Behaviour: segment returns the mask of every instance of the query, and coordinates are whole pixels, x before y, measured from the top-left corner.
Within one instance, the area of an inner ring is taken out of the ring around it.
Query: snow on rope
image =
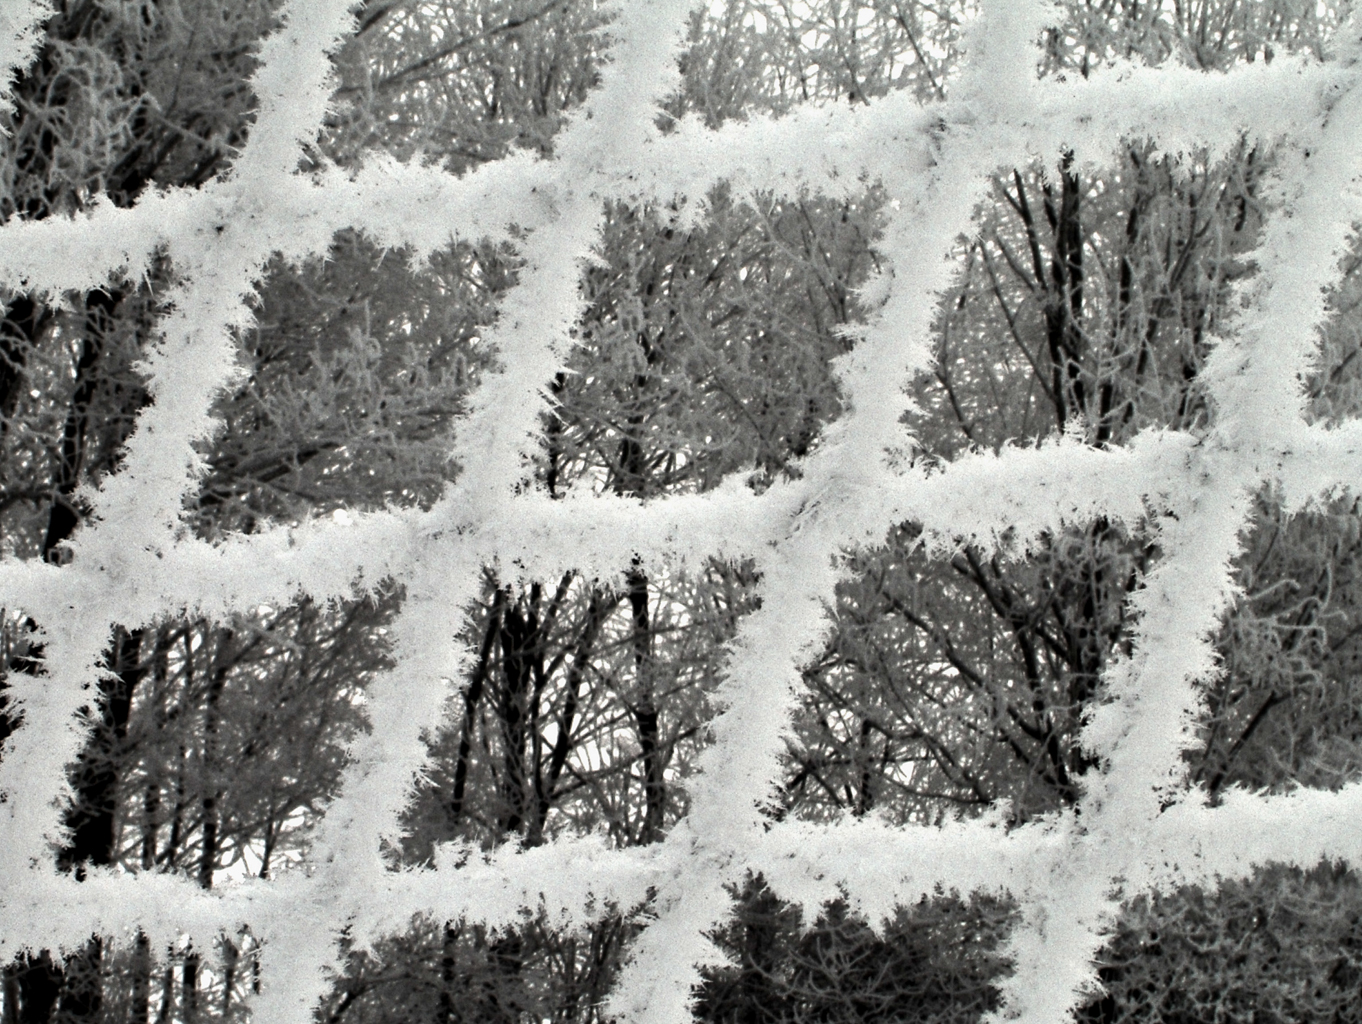
[[[682,1024],[702,968],[721,957],[707,936],[731,910],[725,886],[759,870],[778,895],[812,911],[840,894],[872,922],[937,890],[1011,892],[1021,907],[999,1019],[1057,1023],[1095,982],[1093,960],[1121,899],[1141,891],[1242,876],[1269,859],[1309,867],[1321,858],[1362,859],[1362,785],[1266,798],[1233,791],[1211,809],[1180,773],[1212,657],[1210,639],[1231,592],[1229,571],[1254,489],[1274,481],[1295,509],[1334,489],[1362,487],[1362,423],[1329,430],[1305,425],[1301,384],[1351,225],[1361,218],[1362,93],[1354,50],[1326,63],[1281,59],[1212,76],[1180,68],[1114,67],[1075,83],[1037,79],[1033,46],[1053,11],[1037,0],[986,1],[967,38],[968,63],[949,100],[923,108],[900,92],[864,108],[814,108],[711,130],[691,119],[660,135],[653,106],[677,84],[676,55],[693,0],[621,0],[612,25],[613,53],[598,89],[559,135],[551,161],[519,154],[458,177],[376,156],[362,171],[298,173],[300,146],[316,137],[330,88],[330,56],[352,25],[351,0],[289,0],[252,83],[261,105],[250,138],[230,174],[202,189],[158,192],[123,210],[101,200],[82,215],[0,227],[0,284],[37,294],[96,287],[117,271],[137,277],[163,247],[183,276],[144,368],[155,401],[140,415],[122,470],[86,496],[94,512],[61,569],[38,561],[0,563],[6,606],[24,608],[44,631],[46,675],[10,677],[10,696],[25,716],[0,758],[0,959],[24,948],[78,948],[92,932],[125,937],[140,928],[157,950],[181,935],[208,949],[219,932],[246,924],[266,943],[255,1017],[264,1024],[304,1024],[337,965],[341,929],[360,946],[402,929],[415,913],[508,925],[526,908],[546,910],[567,927],[652,901],[608,1010],[633,1024]],[[806,659],[821,641],[843,549],[879,540],[890,522],[920,521],[929,544],[1019,545],[1095,516],[1137,527],[1155,512],[1164,556],[1132,599],[1137,624],[1132,655],[1114,666],[1082,740],[1102,764],[1077,809],[1008,830],[999,814],[935,828],[856,820],[827,825],[764,818]],[[1128,136],[1151,138],[1163,151],[1226,153],[1243,138],[1280,146],[1279,214],[1269,222],[1236,333],[1222,338],[1206,370],[1218,416],[1202,435],[1149,430],[1119,449],[1090,449],[1071,439],[923,468],[905,459],[903,382],[928,365],[934,304],[955,273],[948,255],[986,191],[989,170],[1071,150],[1080,163],[1101,163]],[[542,389],[563,363],[583,304],[578,285],[607,200],[680,201],[684,218],[704,217],[702,197],[720,180],[743,192],[851,194],[868,175],[892,198],[879,275],[866,289],[883,302],[837,369],[850,407],[795,479],[754,494],[735,478],[709,493],[644,502],[578,493],[559,500],[518,488],[545,404]],[[381,857],[426,757],[421,734],[434,729],[467,656],[450,641],[490,559],[542,578],[568,568],[612,577],[639,554],[649,566],[713,556],[755,559],[764,598],[732,643],[710,745],[700,757],[688,815],[653,847],[613,851],[592,837],[468,858],[463,848],[438,847],[432,868],[392,872]],[[94,622],[137,628],[188,608],[212,618],[305,593],[319,600],[345,596],[389,577],[408,595],[394,631],[394,666],[367,693],[372,730],[353,741],[342,788],[318,830],[309,871],[202,890],[182,878],[91,870],[83,883],[55,870],[68,765],[85,742],[77,716],[108,639]],[[457,431],[460,475],[432,509],[364,514],[204,543],[184,527],[182,505],[203,470],[193,445],[212,431],[211,401],[236,375],[231,331],[249,321],[246,296],[274,252],[294,261],[325,251],[337,229],[353,226],[423,257],[456,238],[509,238],[512,222],[530,233],[518,245],[525,265],[487,337],[500,354]],[[0,0],[0,62],[9,78],[30,59],[48,6],[39,0]]]

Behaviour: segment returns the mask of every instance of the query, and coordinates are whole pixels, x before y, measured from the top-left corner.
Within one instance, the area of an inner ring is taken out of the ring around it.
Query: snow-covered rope
[[[578,282],[600,227],[603,199],[597,188],[606,168],[628,163],[655,138],[654,110],[679,79],[675,60],[693,0],[624,6],[610,26],[616,45],[599,87],[556,142],[560,177],[547,214],[522,247],[518,282],[502,300],[495,325],[484,334],[501,364],[485,375],[459,428],[452,456],[462,468],[456,490],[434,513],[444,529],[406,578],[404,606],[392,632],[395,668],[372,681],[366,691],[371,729],[352,743],[341,789],[322,822],[312,854],[320,864],[310,887],[312,899],[327,907],[356,885],[367,890],[382,887],[386,870],[384,845],[400,839],[399,818],[428,755],[424,738],[438,728],[452,683],[466,678],[465,653],[455,643],[467,607],[478,594],[481,551],[462,541],[460,522],[474,501],[480,517],[508,513],[545,406],[542,388],[567,358],[571,330],[585,305]],[[270,979],[254,1009],[262,1024],[298,1019],[323,995],[338,954],[338,920],[328,930],[295,916],[264,952],[263,964]]]
[[[185,254],[187,237],[202,249],[218,243],[216,228],[244,216],[261,252],[284,251],[296,257],[325,251],[336,229],[358,224],[383,245],[410,246],[422,257],[454,238],[507,237],[511,224],[534,228],[554,218],[555,196],[574,181],[571,167],[518,154],[457,179],[439,170],[376,158],[355,174],[330,169],[310,178],[294,174],[271,181],[269,218],[243,211],[239,187],[150,194],[129,210],[103,202],[75,218],[12,223],[0,229],[0,277],[13,286],[47,292],[98,287],[115,268],[135,277],[146,271],[152,252],[176,239],[186,265],[206,257]],[[968,126],[978,116],[967,103],[925,112],[898,93],[866,108],[802,110],[779,120],[760,119],[710,132],[691,122],[640,149],[638,170],[621,163],[594,167],[592,189],[605,197],[669,201],[677,196],[700,196],[719,180],[788,197],[805,188],[834,195],[854,192],[863,173],[876,178],[927,167],[935,136]],[[1096,163],[1107,155],[1114,137],[1147,134],[1171,152],[1201,144],[1211,153],[1227,151],[1241,135],[1269,143],[1349,80],[1352,71],[1333,65],[1305,65],[1282,60],[1209,77],[1181,69],[1128,68],[1099,73],[1073,87],[1041,82],[1036,90],[1037,114],[1014,148],[1045,152],[1067,145]],[[67,583],[74,594],[89,594],[92,586],[117,590],[126,616],[148,620],[184,604],[156,600],[166,590],[141,584],[202,562],[201,542],[181,534],[137,552],[113,543],[78,560]],[[392,522],[366,521],[400,550],[410,550],[458,514],[442,508],[430,520],[392,512]],[[643,518],[683,515],[703,536],[705,521],[725,519],[728,506],[716,497],[689,507],[663,498]],[[259,561],[296,531],[280,526],[255,536],[233,549],[233,557]],[[765,521],[805,502],[809,485],[802,483],[769,491],[759,512]],[[45,588],[43,565],[3,566],[9,592],[21,597]],[[450,494],[449,503],[463,507],[462,530],[481,518],[465,494]],[[349,542],[348,527],[328,522],[304,528],[309,535],[334,530],[336,542]],[[361,560],[392,563],[392,546],[362,550]],[[1163,75],[1181,79],[1175,89],[1153,89]],[[313,594],[341,596],[351,579]],[[994,151],[1001,159],[1010,147],[994,139]],[[483,531],[489,543],[513,541]]]
[[[323,109],[331,70],[328,53],[352,26],[351,0],[293,0],[283,9],[284,27],[261,47],[263,63],[251,81],[261,102],[256,124],[228,188],[235,193],[225,222],[185,224],[171,242],[171,255],[188,279],[171,295],[176,307],[165,325],[163,342],[144,360],[153,404],[142,413],[125,449],[128,469],[109,478],[98,494],[87,494],[96,515],[113,525],[84,532],[74,543],[93,561],[116,560],[124,549],[157,550],[171,543],[186,491],[197,481],[198,458],[191,445],[212,431],[210,405],[217,391],[237,373],[230,328],[246,321],[244,297],[271,250],[259,227],[270,220],[268,182],[289,171],[299,156],[298,140],[314,131]],[[47,850],[61,839],[60,808],[68,792],[64,766],[75,759],[86,737],[73,715],[90,698],[84,687],[101,674],[107,625],[127,618],[116,588],[103,584],[86,593],[68,592],[60,577],[42,572],[40,584],[5,596],[34,617],[45,635],[44,675],[11,674],[12,714],[21,710],[25,724],[11,736],[0,764],[0,791],[7,795],[4,812],[14,828],[0,852],[0,867],[20,872],[40,863],[55,871]],[[286,154],[281,139],[293,147]]]
[[[610,1013],[638,1024],[680,1024],[689,1019],[691,998],[701,981],[700,968],[724,961],[710,935],[732,911],[726,886],[740,882],[745,866],[738,855],[765,832],[763,807],[772,797],[801,684],[800,668],[814,656],[828,626],[823,607],[832,601],[843,547],[867,527],[883,530],[885,521],[866,522],[867,507],[856,503],[859,485],[891,476],[896,451],[906,442],[899,424],[909,404],[903,392],[912,374],[931,363],[930,335],[937,299],[954,276],[948,256],[986,191],[991,132],[1007,129],[1032,92],[1035,76],[1030,61],[1042,6],[1012,1],[985,3],[960,92],[979,108],[980,128],[944,133],[926,169],[910,165],[882,181],[890,200],[901,206],[879,245],[886,265],[880,276],[887,298],[838,370],[850,408],[804,467],[807,496],[786,537],[754,556],[763,604],[740,625],[715,702],[723,709],[712,726],[713,742],[697,759],[689,813],[668,835],[664,844],[687,853],[657,893],[657,918],[635,943],[610,1002]],[[990,102],[992,96],[1009,97],[1002,109]]]
[[[1222,614],[1235,592],[1231,571],[1255,491],[1272,475],[1259,453],[1287,448],[1301,436],[1305,379],[1315,356],[1328,286],[1336,279],[1353,223],[1362,218],[1357,140],[1362,137],[1362,89],[1354,86],[1335,98],[1322,121],[1298,128],[1277,172],[1282,205],[1267,226],[1257,256],[1259,271],[1246,288],[1250,298],[1237,317],[1239,330],[1218,342],[1203,373],[1215,406],[1215,423],[1203,442],[1188,454],[1187,472],[1173,482],[1158,526],[1163,559],[1129,600],[1135,620],[1132,657],[1119,660],[1105,675],[1106,702],[1093,712],[1082,734],[1085,747],[1102,761],[1102,774],[1086,786],[1073,843],[1032,897],[1023,899],[1024,923],[1009,940],[1016,970],[1002,985],[1008,1020],[1048,1024],[1097,987],[1093,960],[1117,911],[1117,880],[1127,877],[1132,833],[1149,833],[1182,790],[1186,771],[1185,751],[1195,743],[1205,684],[1218,672],[1212,643]]]
[[[12,87],[15,76],[31,63],[35,51],[42,41],[41,24],[54,13],[48,0],[0,0],[0,111],[13,110]]]

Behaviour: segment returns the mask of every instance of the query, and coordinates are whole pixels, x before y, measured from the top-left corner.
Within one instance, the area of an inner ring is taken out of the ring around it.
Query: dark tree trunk
[[[81,479],[83,469],[88,460],[87,439],[90,428],[90,407],[97,389],[106,336],[112,326],[122,295],[105,291],[94,291],[86,296],[86,328],[75,370],[75,385],[69,405],[58,456],[48,525],[41,552],[44,561],[60,562],[58,546],[72,536],[81,519],[81,513],[71,498]]]
[[[1071,415],[1087,415],[1089,400],[1083,362],[1086,355],[1082,325],[1084,293],[1083,246],[1080,200],[1080,180],[1071,172],[1072,154],[1066,154],[1061,169],[1061,190],[1059,207],[1055,209],[1048,185],[1045,198],[1046,213],[1054,234],[1055,255],[1051,263],[1052,290],[1046,304],[1045,317],[1058,424],[1063,429]]]
[[[639,842],[646,845],[660,838],[664,821],[665,799],[665,784],[663,774],[665,761],[659,740],[659,718],[653,691],[651,630],[648,579],[636,566],[627,576],[627,580],[632,622],[632,639],[637,685],[637,696],[631,709],[638,732],[644,778],[645,812]]]
[[[501,722],[503,774],[501,787],[502,807],[499,824],[502,834],[508,834],[521,830],[526,820],[527,782],[526,755],[529,696],[534,682],[534,659],[541,654],[538,616],[533,600],[526,606],[519,601],[503,610],[501,627],[502,681],[498,711]]]
[[[240,956],[240,952],[236,944],[224,935],[223,940],[223,987],[220,1011],[220,1019],[224,1022],[228,1020],[230,1011],[232,1007],[233,989],[235,984]]]
[[[118,763],[126,737],[133,693],[143,673],[140,656],[143,631],[128,632],[120,627],[115,632],[112,662],[113,675],[102,680],[99,688],[100,706],[89,714],[98,716],[90,743],[80,756],[75,783],[75,802],[66,819],[72,839],[58,855],[60,869],[74,871],[77,878],[84,878],[86,866],[106,867],[114,863],[116,851],[115,819],[118,781]],[[98,1019],[102,1004],[103,942],[93,935],[82,952],[68,956],[63,970],[54,966],[38,969],[61,976],[58,1011],[66,1021],[92,1021]]]
[[[191,950],[185,954],[182,970],[182,1019],[185,1024],[196,1024],[198,1005],[198,978],[200,961],[198,954]]]
[[[83,876],[83,865],[106,866],[113,864],[115,853],[115,818],[118,778],[117,764],[126,736],[133,694],[145,671],[140,658],[143,630],[129,632],[119,627],[115,632],[112,663],[113,675],[101,683],[98,716],[91,742],[80,758],[75,789],[77,800],[66,822],[71,829],[71,842],[59,855],[59,863],[64,870],[74,869],[79,877]]]
[[[439,999],[438,1024],[453,1024],[459,1018],[456,1009],[456,955],[458,931],[453,922],[446,922],[443,931],[441,966],[441,987]]]
[[[219,703],[231,662],[226,650],[233,638],[232,630],[222,630],[218,632],[215,663],[207,692],[204,716],[204,741],[202,767],[204,790],[202,801],[203,829],[198,880],[203,889],[211,889],[219,845],[219,813],[220,785],[217,777],[219,714]]]
[[[150,943],[146,935],[139,931],[137,936],[133,963],[131,1024],[150,1024],[150,994],[152,965]]]
[[[94,1021],[99,1019],[103,1001],[103,940],[98,936],[93,936],[79,954],[68,957],[65,962],[61,993],[57,1012],[62,1021]]]
[[[539,805],[536,817],[538,828],[542,830],[574,742],[577,705],[587,669],[603,624],[619,601],[618,597],[606,597],[593,587],[589,600],[586,622],[579,636],[568,666],[564,700],[559,717],[557,736],[549,755],[549,762],[540,786]]]
[[[36,347],[40,336],[53,315],[46,306],[29,296],[20,296],[10,301],[0,324],[0,437],[5,434],[23,391],[29,355]]]
[[[495,592],[477,663],[464,694],[465,711],[461,732],[452,790],[448,811],[451,827],[457,827],[463,812],[475,713],[487,680],[492,655],[501,630],[501,622],[507,593],[499,587]]]
[[[6,987],[7,997],[12,992],[16,997],[15,1018],[18,1024],[48,1024],[61,991],[62,975],[60,967],[53,962],[49,953],[44,950],[38,956],[27,956],[6,970]]]
[[[173,961],[174,951],[172,947],[167,954],[167,964],[162,976],[162,988],[160,1005],[156,1020],[157,1024],[168,1024],[172,1017],[175,1001],[175,980]]]

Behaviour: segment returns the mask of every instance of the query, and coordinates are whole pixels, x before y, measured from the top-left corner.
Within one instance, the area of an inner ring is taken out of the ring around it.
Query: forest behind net
[[[356,170],[300,162],[327,115],[334,53],[354,26],[350,0],[291,0],[259,53],[256,120],[229,171],[202,187],[151,191],[130,207],[97,200],[76,217],[12,218],[0,231],[0,281],[13,292],[49,296],[100,289],[114,273],[136,280],[167,260],[177,275],[142,365],[151,401],[138,415],[117,471],[83,493],[89,513],[62,565],[11,559],[0,565],[0,592],[40,630],[42,669],[9,674],[10,714],[23,715],[0,758],[0,955],[83,947],[93,933],[162,950],[187,939],[202,950],[245,927],[259,944],[260,982],[250,1013],[263,1024],[307,1021],[348,954],[399,932],[417,915],[506,928],[528,910],[570,929],[622,910],[642,922],[605,1012],[634,1024],[686,1022],[704,970],[724,962],[712,937],[732,912],[731,888],[752,875],[811,916],[838,898],[876,927],[896,909],[942,892],[1010,894],[1018,907],[997,1019],[1058,1022],[1095,989],[1095,963],[1123,902],[1144,893],[1247,877],[1259,865],[1357,859],[1362,787],[1212,794],[1188,781],[1186,758],[1216,665],[1213,640],[1235,591],[1232,569],[1256,496],[1266,485],[1293,511],[1355,485],[1362,474],[1362,426],[1308,422],[1305,391],[1326,310],[1359,211],[1362,162],[1361,26],[1347,23],[1328,62],[1284,56],[1221,73],[1117,63],[1068,80],[1037,76],[1038,48],[1054,13],[1043,3],[991,0],[966,30],[965,62],[944,100],[924,105],[899,92],[863,105],[812,107],[710,129],[694,116],[661,127],[657,104],[676,87],[688,2],[620,3],[601,80],[554,140],[551,159],[520,153],[462,174],[375,155]],[[1128,598],[1132,632],[1081,727],[1090,769],[1071,807],[1016,823],[1005,808],[940,824],[896,825],[870,814],[811,822],[770,813],[807,662],[817,654],[849,552],[911,522],[934,558],[963,548],[1017,557],[1047,537],[1097,521],[1151,536],[1152,559]],[[1130,138],[1212,162],[1244,145],[1276,149],[1267,225],[1202,374],[1214,415],[1199,430],[1145,429],[1123,444],[1094,443],[1077,428],[1041,445],[970,451],[945,460],[915,458],[906,385],[936,359],[932,329],[995,169],[1041,160],[1101,166]],[[835,369],[846,407],[792,472],[756,490],[738,473],[702,493],[642,499],[585,485],[551,496],[527,470],[585,305],[579,281],[594,259],[605,203],[645,204],[678,225],[704,223],[708,194],[724,181],[737,195],[855,197],[874,182],[886,199],[877,268],[859,294],[871,312]],[[708,739],[687,782],[688,810],[656,843],[623,849],[600,836],[559,835],[538,846],[437,844],[427,866],[395,870],[390,859],[435,734],[479,655],[456,642],[487,565],[520,579],[657,577],[710,557],[750,564],[760,601],[729,642]],[[79,758],[113,627],[132,631],[188,611],[214,622],[257,607],[345,599],[383,585],[405,593],[391,632],[391,664],[370,683],[339,787],[296,870],[206,888],[172,873],[61,869],[68,766]],[[509,241],[522,262],[482,340],[495,355],[452,432],[457,477],[432,506],[264,525],[214,541],[195,536],[184,509],[205,468],[196,444],[214,433],[213,399],[240,379],[234,332],[250,324],[252,292],[270,260],[321,256],[346,227],[419,263],[453,240]],[[47,10],[41,2],[6,0],[0,10],[4,66],[17,74],[32,59]]]

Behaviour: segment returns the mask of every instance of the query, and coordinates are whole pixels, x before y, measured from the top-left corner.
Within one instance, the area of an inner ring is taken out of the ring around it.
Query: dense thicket
[[[1201,430],[1211,416],[1198,376],[1265,220],[1274,153],[1246,146],[1222,162],[1170,157],[1133,138],[1100,169],[1054,159],[998,171],[935,324],[936,369],[914,383],[915,458],[933,461],[1067,433],[1115,446],[1149,425]],[[933,821],[1005,800],[1016,822],[1075,802],[1089,767],[1076,733],[1110,660],[1129,640],[1123,600],[1158,553],[1156,542],[1098,522],[1004,559],[963,544],[950,558],[928,558],[913,523],[896,524],[878,547],[847,553],[855,573],[838,591],[832,635],[813,663],[775,817],[857,815]],[[777,201],[716,190],[700,223],[684,229],[653,210],[611,206],[582,288],[588,303],[570,365],[554,379],[534,484],[557,496],[572,485],[645,498],[706,489],[738,471],[758,490],[798,467],[842,408],[831,367],[861,315],[883,198],[870,181],[856,201]],[[396,862],[421,863],[437,841],[539,844],[555,834],[603,829],[617,845],[654,843],[685,810],[687,770],[706,739],[707,700],[738,619],[755,605],[751,567],[715,562],[661,577],[635,569],[619,587],[579,576],[521,581],[512,566],[489,566],[463,637],[477,656],[440,732]],[[87,708],[97,727],[72,776],[71,838],[58,863],[186,873],[208,888],[221,878],[282,872],[306,859],[310,830],[337,784],[343,739],[362,726],[364,684],[386,662],[385,631],[402,593],[344,604],[261,607],[224,626],[186,617],[110,638],[111,677]],[[274,522],[431,501],[460,469],[444,456],[465,396],[490,357],[479,336],[518,270],[513,248],[453,244],[420,269],[348,232],[323,262],[275,269],[259,284],[255,326],[239,335],[243,383],[222,397],[193,521],[211,539]],[[125,205],[156,186],[198,186],[223,171],[250,128],[252,47],[274,24],[266,0],[62,0],[0,140],[0,209],[6,217],[66,216],[102,193]],[[461,173],[520,147],[550,153],[563,116],[588,94],[603,56],[602,18],[590,0],[369,0],[342,55],[332,118],[308,159],[357,166],[373,148]],[[1265,492],[1237,568],[1243,593],[1226,618],[1193,778],[1208,789],[1340,785],[1362,764],[1357,664],[1362,657],[1362,533],[1352,501],[1288,520]],[[1131,903],[1105,957],[1107,993],[1082,1011],[1092,1021],[1347,1020],[1362,1018],[1362,895],[1351,872],[1320,869]],[[992,1005],[1010,907],[951,894],[902,911],[877,934],[836,903],[803,922],[752,878],[721,941],[734,963],[709,975],[697,1012],[713,1022],[972,1020]],[[46,303],[11,295],[0,331],[0,527],[6,555],[55,560],[85,514],[79,489],[118,469],[120,446],[145,399],[135,367],[176,269],[166,261],[152,277]],[[812,103],[864,104],[902,88],[927,101],[950,93],[967,3],[729,0],[695,14],[681,89],[658,117],[698,113],[710,124]],[[595,1020],[633,926],[619,915],[576,935],[535,919],[497,934],[466,921],[419,920],[373,956],[355,955],[321,1013],[329,1022]],[[135,935],[62,957],[43,951],[6,967],[1,1004],[8,1022],[239,1018],[253,983],[251,935],[235,934],[213,949],[154,951]],[[1042,73],[1075,77],[1112,58],[1182,61],[1207,69],[1327,49],[1337,12],[1312,0],[1201,0],[1195,3],[1067,3],[1064,27],[1047,38]],[[1320,420],[1359,413],[1358,271],[1340,285],[1310,397]],[[19,608],[4,619],[8,672],[34,672],[43,657]]]

